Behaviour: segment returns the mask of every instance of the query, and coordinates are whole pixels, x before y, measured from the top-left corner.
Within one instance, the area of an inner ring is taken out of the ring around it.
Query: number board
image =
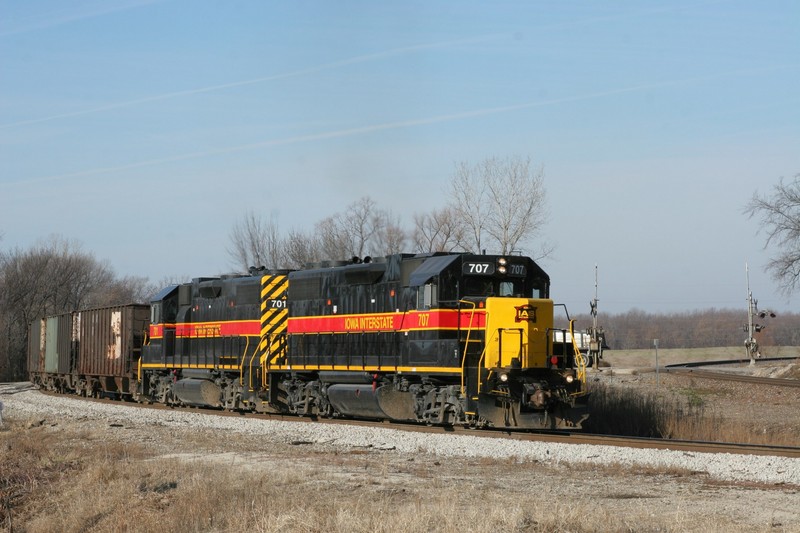
[[[495,267],[494,263],[488,262],[467,262],[463,264],[462,273],[466,275],[491,275],[495,273]]]
[[[507,272],[509,276],[514,276],[525,277],[527,274],[527,270],[525,265],[521,264],[512,264],[507,265]]]
[[[287,306],[287,301],[284,299],[271,299],[267,301],[267,308],[272,309],[285,309]]]

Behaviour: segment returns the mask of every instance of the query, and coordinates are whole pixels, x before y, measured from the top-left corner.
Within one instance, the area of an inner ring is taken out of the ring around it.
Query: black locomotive
[[[399,254],[384,258],[320,264],[298,271],[251,271],[251,275],[195,279],[190,283],[167,287],[151,301],[149,323],[140,345],[127,348],[128,364],[115,367],[116,375],[82,375],[77,364],[52,365],[46,370],[44,322],[39,323],[38,342],[31,340],[31,380],[42,385],[89,394],[110,392],[138,400],[232,409],[475,426],[536,428],[579,427],[585,416],[585,368],[578,348],[555,341],[570,337],[554,328],[554,303],[549,297],[550,277],[528,257],[439,253],[419,255]],[[93,310],[72,314],[77,319]]]

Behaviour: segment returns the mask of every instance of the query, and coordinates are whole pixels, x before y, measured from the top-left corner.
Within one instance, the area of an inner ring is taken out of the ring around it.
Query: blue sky
[[[542,237],[558,247],[543,264],[552,277],[554,299],[567,304],[572,313],[587,312],[598,266],[600,312],[623,312],[633,308],[657,312],[746,307],[745,262],[750,264],[750,284],[762,307],[797,311],[798,296],[782,297],[763,267],[770,256],[756,222],[742,213],[750,196],[800,172],[800,4],[791,1],[629,2],[388,2],[144,0],[100,1],[0,0],[0,230],[0,248],[26,247],[54,233],[77,241],[121,274],[150,277],[215,275],[230,269],[229,231],[249,209],[277,219],[283,231],[308,228],[366,194],[410,227],[413,215],[441,207],[456,163],[519,155],[543,166],[551,217]]]

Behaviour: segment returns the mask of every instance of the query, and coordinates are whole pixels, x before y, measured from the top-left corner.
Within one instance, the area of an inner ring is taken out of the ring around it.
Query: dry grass
[[[367,449],[336,450],[310,445],[268,444],[257,437],[173,428],[108,427],[88,421],[31,424],[26,421],[8,420],[0,432],[0,531],[33,533],[50,532],[220,532],[235,531],[382,532],[451,531],[484,532],[709,531],[708,521],[713,516],[716,531],[741,531],[732,518],[704,507],[665,507],[654,514],[653,503],[684,492],[664,491],[665,482],[701,483],[693,472],[656,470],[642,472],[621,465],[593,468],[491,459],[445,459],[421,454],[413,456]],[[612,476],[622,476],[624,481],[609,485]],[[699,494],[691,493],[686,501],[693,502]]]
[[[295,531],[409,532],[414,531],[598,531],[615,522],[609,515],[601,528],[586,523],[584,509],[563,498],[530,498],[529,485],[506,484],[505,477],[519,472],[520,466],[512,461],[476,460],[457,467],[439,462],[426,463],[373,454],[304,451],[300,446],[253,452],[253,442],[224,447],[202,435],[195,441],[190,433],[172,437],[178,440],[153,447],[109,437],[109,432],[99,433],[11,421],[0,433],[0,503],[0,531],[35,533],[53,532],[250,531],[262,532]],[[177,453],[162,453],[168,447]]]
[[[586,429],[591,432],[614,435],[753,444],[796,446],[798,441],[798,428],[788,426],[772,427],[759,423],[733,423],[714,410],[707,409],[706,397],[710,392],[692,385],[671,390],[652,391],[591,383],[590,410],[589,422]]]

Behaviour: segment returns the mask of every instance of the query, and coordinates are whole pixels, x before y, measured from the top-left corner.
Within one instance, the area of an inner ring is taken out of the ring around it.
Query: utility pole
[[[656,383],[656,387],[659,387],[659,372],[658,351],[659,339],[655,339],[653,340],[655,351],[655,365]]]

